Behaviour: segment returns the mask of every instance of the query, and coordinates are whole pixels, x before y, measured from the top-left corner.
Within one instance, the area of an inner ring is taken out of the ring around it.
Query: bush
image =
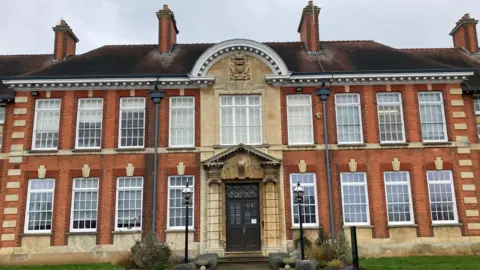
[[[126,255],[115,265],[117,265],[124,268],[125,269],[133,269],[138,268],[138,267],[133,259],[133,258],[130,253]]]
[[[303,239],[304,237],[304,244],[306,248],[308,248],[312,247],[312,243],[310,239],[308,237],[304,236]],[[299,249],[300,247],[300,240],[301,238],[300,237],[296,239],[295,240],[294,242],[295,248]]]
[[[318,247],[322,245],[323,244],[327,243],[329,239],[327,234],[325,232],[323,228],[324,227],[320,227],[318,232],[318,236],[315,242],[315,245]]]
[[[351,248],[349,244],[346,239],[345,234],[342,230],[340,233],[338,233],[337,237],[333,244],[333,250],[334,248],[336,254],[336,258],[338,259],[345,264],[351,264],[352,262],[352,253]]]
[[[336,254],[334,249],[332,248],[330,244],[325,243],[318,247],[312,247],[307,250],[306,255],[307,258],[312,260],[319,261],[328,261],[332,260],[336,258]]]
[[[342,261],[338,259],[335,259],[328,262],[327,266],[332,268],[335,269],[339,269],[343,266],[343,262]]]
[[[317,269],[317,264],[315,261],[309,260],[296,260],[295,263],[295,270],[313,270]]]
[[[168,268],[169,264],[168,263],[171,251],[168,245],[158,242],[151,234],[144,237],[141,241],[137,241],[131,249],[131,255],[133,260],[137,266],[142,269],[157,270],[162,270]]]

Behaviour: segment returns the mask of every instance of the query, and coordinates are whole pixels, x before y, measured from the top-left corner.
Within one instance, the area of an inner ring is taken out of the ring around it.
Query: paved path
[[[218,267],[217,266],[217,270],[268,270],[269,268],[267,263],[220,263]]]

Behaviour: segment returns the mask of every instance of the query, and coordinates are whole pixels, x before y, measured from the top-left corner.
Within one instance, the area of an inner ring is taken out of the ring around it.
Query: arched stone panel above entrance
[[[272,74],[279,75],[288,75],[289,73],[288,69],[284,62],[276,52],[267,45],[255,41],[244,39],[232,39],[220,43],[213,46],[203,53],[197,61],[194,66],[191,73],[191,77],[205,77],[211,67],[219,60],[239,53],[251,56],[261,60],[272,69]]]

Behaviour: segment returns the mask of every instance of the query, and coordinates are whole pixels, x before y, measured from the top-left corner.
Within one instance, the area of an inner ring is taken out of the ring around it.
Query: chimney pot
[[[313,6],[313,1],[308,1],[308,6]]]
[[[467,50],[471,53],[475,53],[479,52],[479,45],[478,41],[476,25],[478,24],[478,20],[471,18],[469,13],[466,13],[456,24],[455,28],[449,33],[453,37],[454,47],[457,48],[463,48]]]
[[[168,5],[164,4],[166,5],[163,5],[163,10],[169,10]]]
[[[79,40],[73,32],[73,31],[69,26],[64,19],[61,19],[59,24],[53,27],[53,30],[55,34],[54,45],[54,59],[60,61],[71,55],[76,55],[76,44]]]

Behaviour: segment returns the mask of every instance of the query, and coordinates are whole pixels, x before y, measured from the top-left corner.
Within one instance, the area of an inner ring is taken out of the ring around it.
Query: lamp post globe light
[[[327,116],[326,103],[331,93],[331,89],[325,86],[325,80],[323,80],[321,88],[316,89],[316,94],[322,102],[323,116],[323,121],[325,148],[325,155],[326,169],[327,177],[328,197],[329,205],[330,225],[330,229],[331,239],[334,240],[335,238],[334,217],[333,208],[332,195],[331,178],[330,171],[329,150],[329,146],[327,122]]]
[[[304,198],[304,189],[300,186],[300,182],[297,182],[297,186],[295,187],[293,192],[294,194],[295,200],[298,205],[299,222],[300,228],[300,235],[301,255],[301,259],[304,260],[305,258],[304,236],[303,229],[303,214],[302,205]]]
[[[185,201],[186,210],[185,227],[185,247],[184,262],[188,264],[188,239],[189,211],[189,207],[193,193],[193,189],[189,187],[189,185],[188,180],[184,189],[183,187],[182,194],[182,195]]]

